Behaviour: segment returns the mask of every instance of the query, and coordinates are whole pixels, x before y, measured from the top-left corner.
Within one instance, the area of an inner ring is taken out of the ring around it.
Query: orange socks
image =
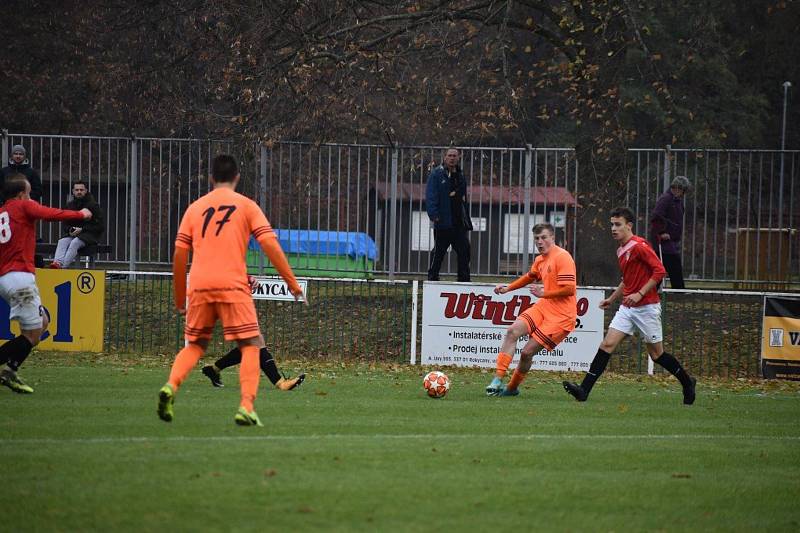
[[[240,348],[242,354],[240,370],[241,405],[249,412],[253,411],[260,376],[259,357],[259,348],[255,346],[251,345]]]
[[[205,351],[196,344],[190,343],[178,353],[172,366],[169,378],[168,383],[172,388],[175,393],[181,384],[197,363]]]
[[[507,386],[507,390],[516,390],[526,377],[528,372],[525,373],[521,372],[517,369],[515,369],[509,382]]]
[[[500,352],[497,357],[496,364],[496,377],[501,378],[505,377],[508,371],[509,366],[513,360],[513,356],[506,353]]]

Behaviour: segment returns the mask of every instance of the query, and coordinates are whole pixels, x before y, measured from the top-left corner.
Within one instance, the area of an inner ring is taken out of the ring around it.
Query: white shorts
[[[8,304],[10,308],[9,319],[18,321],[22,330],[32,330],[41,328],[43,324],[40,294],[36,284],[34,274],[26,272],[10,272],[0,277],[0,295]]]
[[[660,304],[649,304],[632,308],[622,305],[621,304],[609,327],[622,332],[628,335],[632,335],[637,329],[641,332],[642,340],[647,344],[654,344],[663,341],[661,315],[661,308]]]

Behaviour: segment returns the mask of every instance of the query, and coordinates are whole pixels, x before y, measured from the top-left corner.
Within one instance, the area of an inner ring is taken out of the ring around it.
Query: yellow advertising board
[[[800,299],[780,297],[765,297],[763,322],[761,358],[762,362],[762,375],[766,378],[772,378],[800,380]]]
[[[64,269],[36,269],[36,281],[40,294],[44,311],[49,318],[49,325],[36,349],[47,350],[74,351],[103,351],[104,321],[105,272],[96,270]],[[0,298],[0,345],[19,333],[18,323],[9,321],[9,308],[6,302]]]

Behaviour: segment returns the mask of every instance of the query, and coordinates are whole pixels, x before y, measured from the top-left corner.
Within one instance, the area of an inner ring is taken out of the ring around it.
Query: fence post
[[[261,207],[262,211],[266,212],[267,198],[266,192],[267,184],[267,155],[268,157],[267,147],[261,143],[259,152],[260,156],[259,167],[260,191],[258,200]],[[258,262],[259,274],[263,276],[265,269],[265,258],[263,253],[258,253]]]
[[[671,181],[671,145],[667,144],[665,151],[664,170],[663,183],[663,187],[661,191],[657,191],[657,196],[664,192],[669,188]]]
[[[395,276],[397,248],[398,244],[397,239],[397,230],[398,222],[397,218],[398,188],[398,163],[399,151],[396,147],[392,149],[391,174],[391,183],[390,196],[391,200],[390,209],[390,218],[389,222],[390,226],[389,264],[389,279],[393,281]]]
[[[524,183],[524,191],[523,189],[524,203],[523,209],[524,214],[523,218],[524,222],[523,231],[524,229],[523,242],[523,257],[522,268],[525,269],[530,263],[529,253],[530,235],[530,230],[531,226],[530,221],[531,214],[530,210],[531,200],[531,185],[532,163],[532,151],[533,149],[531,144],[527,144],[527,148],[525,156]]]
[[[135,134],[131,139],[129,179],[130,186],[129,193],[130,215],[129,244],[129,270],[134,271],[136,268],[138,224],[138,197],[137,199],[138,185],[139,155],[138,144]]]
[[[2,137],[2,164],[0,166],[4,166],[9,159],[9,137],[7,128],[0,130],[0,134]]]
[[[575,179],[574,184],[574,195],[575,201],[573,207],[573,218],[572,253],[574,262],[578,260],[577,251],[578,251],[577,244],[577,229],[578,213],[579,191],[579,161],[574,148],[572,154],[574,157],[574,167],[575,171],[574,176]],[[565,231],[567,227],[567,223],[568,217],[565,217]],[[565,213],[567,212],[567,208],[565,206]]]

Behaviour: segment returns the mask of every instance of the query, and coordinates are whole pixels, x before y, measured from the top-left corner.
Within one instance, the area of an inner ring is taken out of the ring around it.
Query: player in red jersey
[[[82,221],[91,218],[91,213],[87,208],[77,211],[57,209],[43,206],[30,198],[31,185],[23,174],[9,176],[3,185],[3,198],[5,202],[0,209],[0,295],[10,306],[10,319],[19,322],[21,333],[0,347],[0,364],[7,364],[0,372],[0,383],[19,393],[32,393],[33,389],[22,381],[17,375],[17,370],[40,340],[43,331],[47,328],[48,320],[42,311],[40,295],[35,279],[34,255],[35,251],[35,224],[37,220],[60,221]]]
[[[694,404],[696,380],[685,371],[675,357],[663,350],[660,300],[656,288],[667,272],[647,240],[633,234],[632,228],[635,215],[630,209],[623,207],[612,210],[610,219],[612,236],[618,243],[617,255],[622,275],[622,281],[609,297],[601,301],[600,308],[605,309],[622,295],[622,302],[581,384],[565,381],[562,386],[578,401],[586,401],[593,386],[606,367],[612,352],[625,337],[632,334],[638,329],[641,333],[650,357],[676,377],[683,387],[683,403],[689,405]]]
[[[516,396],[520,393],[518,388],[529,372],[534,355],[544,349],[551,351],[573,331],[576,323],[576,266],[569,252],[555,244],[555,229],[549,222],[534,225],[533,232],[535,244],[539,253],[529,271],[508,285],[499,284],[495,288],[495,293],[504,294],[538,281],[530,291],[539,299],[534,305],[522,312],[507,330],[496,361],[496,372],[492,381],[486,388],[487,396]],[[505,386],[502,381],[508,371],[519,338],[529,334],[529,338],[521,350],[519,363]]]
[[[240,370],[241,401],[239,409],[234,417],[236,424],[246,426],[262,426],[254,408],[259,378],[259,344],[263,344],[246,271],[245,255],[250,235],[254,235],[272,264],[283,278],[296,299],[304,301],[304,296],[269,222],[257,204],[248,198],[235,192],[240,176],[235,159],[228,155],[220,155],[213,160],[211,181],[213,190],[192,203],[184,213],[176,238],[173,269],[175,304],[179,313],[186,315],[185,337],[188,344],[176,355],[168,381],[159,392],[158,415],[163,421],[172,422],[174,397],[180,386],[205,351],[217,320],[222,321],[225,340],[236,340],[242,355]],[[190,249],[193,255],[188,291],[188,309],[186,303],[186,269]]]

